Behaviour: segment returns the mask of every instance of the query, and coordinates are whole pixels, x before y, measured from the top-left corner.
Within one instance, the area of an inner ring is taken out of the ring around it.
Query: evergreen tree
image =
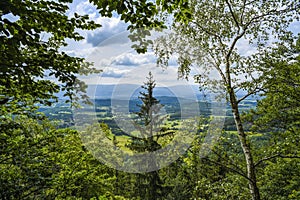
[[[142,105],[137,105],[140,107],[140,111],[136,113],[138,118],[136,120],[134,124],[138,131],[139,132],[137,136],[132,136],[132,141],[129,147],[134,151],[139,152],[152,152],[161,148],[157,141],[159,137],[158,132],[159,134],[159,129],[163,122],[166,117],[165,116],[161,116],[160,112],[163,105],[161,105],[159,101],[153,95],[153,91],[156,85],[155,81],[153,80],[153,76],[151,72],[149,72],[149,77],[147,77],[147,81],[148,80],[142,88],[146,91],[140,93],[139,99],[142,101]]]
[[[158,139],[167,134],[161,133],[161,126],[166,117],[161,115],[161,108],[164,106],[153,96],[153,92],[156,85],[151,72],[149,72],[149,76],[147,78],[147,82],[141,87],[146,91],[140,92],[139,98],[142,102],[142,104],[137,106],[139,106],[141,110],[135,114],[137,114],[137,118],[134,124],[138,131],[138,134],[131,136],[131,140],[128,146],[132,151],[137,152],[152,152],[157,150],[161,148],[161,144],[158,143]],[[140,174],[137,174],[137,182],[138,184],[137,193],[141,198],[146,199],[157,199],[161,196],[162,186],[162,182],[159,176],[158,171],[152,171],[152,172]],[[150,158],[147,162],[148,167],[152,169],[156,169],[159,167],[154,158]]]

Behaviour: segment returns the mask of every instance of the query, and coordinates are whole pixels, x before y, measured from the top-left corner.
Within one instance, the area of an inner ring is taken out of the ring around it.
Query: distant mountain
[[[88,94],[91,98],[100,99],[129,99],[136,98],[139,96],[139,92],[143,91],[143,90],[140,85],[128,84],[122,84],[118,85],[89,85],[88,88]],[[176,85],[178,86],[164,87],[155,87],[154,90],[154,96],[157,97],[161,96],[168,97],[177,97],[191,99],[196,99],[200,97],[201,95],[198,86],[194,85]]]
[[[88,85],[87,91],[87,95],[92,99],[114,99],[127,100],[131,99],[138,98],[139,92],[143,91],[140,85],[130,84],[116,84],[106,85]],[[209,94],[207,93],[200,92],[198,85],[174,85],[176,86],[164,87],[158,87],[158,86],[154,88],[154,97],[174,97],[194,100],[205,101],[209,101],[210,99]],[[66,99],[66,97],[63,97],[64,92],[60,92],[57,94],[60,99]],[[237,95],[240,97],[245,95],[245,91],[239,91]],[[261,98],[256,96],[254,97],[248,97],[247,100],[253,100]]]

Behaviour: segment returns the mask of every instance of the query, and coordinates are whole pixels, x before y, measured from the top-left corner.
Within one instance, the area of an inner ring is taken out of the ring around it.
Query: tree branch
[[[247,175],[242,172],[239,171],[233,168],[227,166],[221,163],[211,160],[207,158],[203,158],[201,159],[207,160],[207,161],[217,165],[219,165],[223,167],[228,169],[229,170],[234,172],[240,175],[246,179],[252,182],[252,181],[251,179],[247,177]]]
[[[240,17],[240,23],[243,24],[243,19],[246,6],[246,0],[243,1],[242,11]]]
[[[248,26],[254,22],[259,21],[263,21],[259,19],[272,15],[277,16],[281,14],[285,14],[284,13],[299,9],[300,5],[296,6],[298,7],[293,8],[287,7],[286,9],[278,10],[274,9],[270,10],[267,12],[263,14],[255,16],[248,21],[249,22],[245,24],[244,28],[247,29]]]
[[[167,135],[173,136],[175,132],[176,131],[169,131],[171,132],[166,132],[161,134],[153,135],[153,137],[157,137],[158,140],[160,137],[168,136]]]
[[[237,172],[242,173],[246,176],[243,172],[243,170],[236,165],[233,160],[228,157],[226,159],[230,162],[229,165],[231,165],[236,168],[236,169],[228,167],[228,168],[236,170],[234,171]],[[210,150],[220,158],[222,158],[222,156],[218,153],[212,149]]]
[[[280,157],[281,158],[289,158],[300,159],[300,156],[295,156],[297,155],[293,156],[290,156],[278,154],[274,154],[276,155],[269,156],[261,159],[254,165],[254,167],[258,167],[257,166],[265,161],[270,160],[274,158]]]
[[[231,14],[236,25],[238,29],[238,35],[240,31],[240,27],[239,23],[236,18],[235,13],[234,13],[231,5],[228,0],[226,0],[226,4],[228,5],[230,11],[230,15]]]
[[[224,44],[221,37],[219,37],[221,36],[214,33],[213,32],[208,30],[202,26],[202,25],[195,21],[192,22],[202,31],[209,35],[213,36],[219,41],[222,46],[224,46]]]
[[[241,98],[237,100],[237,104],[239,104],[239,103],[247,98],[252,95],[256,93],[256,91],[252,91],[250,92]]]

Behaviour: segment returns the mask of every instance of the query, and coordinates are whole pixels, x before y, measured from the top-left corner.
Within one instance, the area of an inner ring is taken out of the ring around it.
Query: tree
[[[88,152],[83,148],[80,137],[78,132],[70,129],[57,129],[54,123],[47,120],[38,120],[30,118],[26,116],[18,116],[14,118],[3,118],[0,124],[0,139],[1,143],[0,154],[0,199],[56,199],[81,198],[85,199],[98,198],[101,196],[113,196],[114,170],[107,167],[99,162]]]
[[[138,118],[136,121],[135,126],[138,129],[139,133],[138,137],[132,136],[132,143],[130,146],[135,152],[155,151],[162,147],[158,144],[159,132],[159,127],[161,127],[163,121],[166,117],[162,117],[160,113],[161,108],[163,107],[159,102],[154,96],[153,91],[156,85],[151,72],[149,72],[149,76],[147,77],[147,81],[142,88],[147,92],[140,92],[139,98],[142,102],[142,104],[137,106],[140,106],[140,111],[136,113]]]
[[[260,172],[263,180],[262,189],[266,199],[269,195],[277,199],[284,199],[286,198],[295,199],[299,198],[299,185],[295,178],[299,176],[299,166],[296,165],[300,158],[299,144],[300,138],[300,104],[298,99],[300,94],[300,74],[299,76],[300,65],[299,46],[300,38],[296,42],[286,46],[281,45],[271,53],[277,57],[272,56],[262,61],[262,65],[265,69],[264,75],[265,81],[263,86],[264,90],[261,94],[264,98],[259,101],[256,110],[247,115],[247,119],[253,123],[252,130],[265,136],[258,143],[264,143],[257,148],[256,157],[260,158],[256,162],[255,166]]]
[[[100,72],[92,67],[81,58],[71,56],[61,50],[61,47],[67,46],[66,39],[80,40],[84,38],[78,33],[77,29],[91,30],[101,26],[90,20],[87,15],[81,16],[75,13],[73,17],[68,17],[66,13],[72,0],[51,0],[47,1],[41,0],[28,1],[18,0],[2,0],[0,4],[0,64],[0,137],[1,143],[0,154],[1,181],[1,198],[5,199],[60,198],[110,198],[110,188],[109,181],[101,182],[111,175],[108,170],[99,169],[103,167],[82,149],[77,132],[64,129],[54,130],[58,127],[51,126],[45,118],[35,113],[34,109],[40,104],[51,105],[57,98],[56,94],[62,90],[72,103],[81,99],[88,100],[85,94],[86,85],[77,79],[78,74],[86,75],[93,72]],[[124,1],[119,2],[113,1],[91,1],[96,3],[102,15],[111,17],[113,12],[117,11],[125,21],[133,21],[137,18],[142,19],[136,27],[143,26],[148,19],[147,15],[142,17],[144,8],[148,7],[145,11],[152,14],[156,12],[154,4],[143,1],[130,2]]]
[[[167,13],[171,14],[174,20],[171,26],[173,33],[158,40],[155,50],[159,57],[158,64],[167,66],[169,57],[173,54],[178,54],[178,61],[179,65],[178,72],[180,77],[184,77],[190,72],[192,64],[202,67],[204,72],[196,76],[197,82],[203,87],[208,86],[212,89],[216,88],[226,92],[226,96],[231,106],[234,118],[240,144],[242,148],[245,159],[249,189],[253,200],[258,200],[260,197],[252,151],[248,135],[244,129],[239,109],[240,103],[248,97],[260,91],[264,78],[259,66],[261,58],[264,57],[274,41],[278,43],[289,43],[294,39],[292,33],[287,29],[293,20],[299,20],[298,12],[300,8],[299,1],[252,1],[242,0],[236,1],[222,0],[218,1],[210,0],[204,1],[177,1],[170,3],[167,1],[158,1],[160,8]],[[245,54],[239,46],[242,42],[247,42],[257,52],[254,54]],[[208,74],[211,72],[217,72],[220,78],[214,79]],[[245,90],[247,94],[239,98],[236,93],[241,90]]]
[[[300,104],[298,100],[300,93],[299,87],[300,83],[300,78],[299,74],[300,66],[300,58],[299,54],[300,50],[300,37],[296,42],[288,46],[281,45],[271,53],[278,56],[274,59],[269,59],[275,56],[272,56],[262,61],[262,66],[265,68],[264,73],[264,80],[263,91],[260,95],[264,97],[263,99],[258,102],[256,113],[257,117],[254,125],[261,130],[272,131],[298,131],[300,118],[299,111]]]
[[[37,114],[34,110],[41,104],[51,105],[58,98],[57,93],[61,91],[73,103],[79,100],[89,100],[85,94],[86,85],[77,79],[78,74],[86,75],[93,72],[100,72],[91,67],[90,63],[86,63],[83,58],[73,57],[60,49],[67,45],[66,38],[78,41],[84,38],[76,31],[79,29],[92,30],[101,26],[90,20],[87,15],[81,16],[76,13],[69,18],[66,13],[72,0],[36,0],[32,1],[16,0],[2,0],[0,4],[0,116],[0,139],[1,145],[0,152],[1,184],[0,199],[22,199],[89,198],[103,198],[113,196],[110,192],[113,173],[97,161],[83,149],[77,132],[69,129],[58,129],[47,121],[44,116]],[[110,5],[116,3],[112,1]]]
[[[88,20],[88,16],[81,16],[75,13],[75,16],[70,18],[65,14],[68,9],[67,3],[71,3],[71,0],[49,1],[39,1],[5,0],[0,2],[0,56],[1,60],[0,77],[0,100],[1,112],[16,113],[23,112],[36,103],[49,104],[57,98],[55,93],[59,92],[60,90],[64,91],[64,95],[68,97],[71,101],[76,101],[79,96],[86,100],[86,96],[84,92],[86,88],[85,84],[75,77],[79,74],[86,74],[95,71],[89,64],[85,63],[83,58],[73,57],[60,50],[60,48],[67,45],[65,39],[72,39],[77,41],[84,38],[75,30],[80,29],[91,30],[100,26]],[[57,80],[52,82],[50,78]]]
[[[163,106],[159,102],[154,96],[153,92],[156,85],[151,72],[149,72],[149,76],[147,77],[147,81],[142,87],[146,92],[140,92],[139,98],[142,102],[140,106],[140,111],[136,113],[138,118],[136,121],[135,126],[139,132],[137,136],[131,136],[131,140],[128,147],[135,152],[152,152],[157,150],[162,147],[158,142],[159,138],[166,134],[161,133],[160,129],[166,116],[161,116],[160,111]],[[137,189],[145,192],[139,192],[141,196],[145,199],[159,199],[161,195],[162,187],[162,182],[159,176],[158,171],[153,171],[146,174],[138,174],[137,177],[138,185],[139,185]],[[147,165],[154,169],[158,169],[158,166],[154,158],[147,161]]]

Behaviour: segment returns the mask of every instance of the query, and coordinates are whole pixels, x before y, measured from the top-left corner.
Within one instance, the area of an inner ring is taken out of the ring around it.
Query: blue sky
[[[121,21],[119,17],[115,15],[111,18],[101,17],[94,6],[86,0],[74,0],[67,15],[71,17],[75,12],[83,15],[88,14],[91,19],[103,26],[93,31],[79,31],[85,38],[83,41],[77,42],[69,40],[68,42],[68,46],[62,49],[64,51],[71,55],[87,58],[87,61],[93,62],[98,69],[102,69],[104,73],[91,75],[87,77],[81,78],[88,84],[116,84],[125,83],[142,84],[145,80],[145,76],[151,69],[158,84],[163,86],[170,85],[194,84],[191,77],[189,82],[177,80],[177,68],[175,58],[170,62],[170,67],[166,69],[156,68],[156,58],[153,52],[150,51],[145,54],[137,54],[131,47],[132,43],[127,37],[128,34],[126,30],[128,24]],[[253,48],[249,45],[247,41],[240,41],[238,45],[242,50],[241,54],[249,54],[253,53]],[[300,23],[295,23],[290,28],[294,33],[299,32],[300,28]],[[197,70],[192,73],[199,73]]]
[[[126,30],[128,24],[124,23],[116,14],[111,18],[101,17],[94,6],[85,0],[76,0],[70,5],[70,9],[67,15],[71,17],[75,12],[82,15],[87,14],[89,15],[90,19],[102,25],[102,27],[92,31],[79,31],[85,38],[83,41],[77,42],[70,40],[66,41],[70,44],[66,47],[62,48],[62,50],[73,56],[85,57],[87,61],[93,62],[95,67],[104,71],[100,74],[96,74],[80,78],[88,84],[118,84],[123,83],[142,84],[145,80],[145,73],[147,74],[150,70],[153,71],[156,81],[158,85],[177,85],[186,84],[191,82],[177,80],[177,68],[175,58],[170,63],[170,67],[166,69],[156,68],[156,58],[153,52],[150,51],[145,54],[137,54],[131,47],[132,43],[128,38],[128,33]]]

